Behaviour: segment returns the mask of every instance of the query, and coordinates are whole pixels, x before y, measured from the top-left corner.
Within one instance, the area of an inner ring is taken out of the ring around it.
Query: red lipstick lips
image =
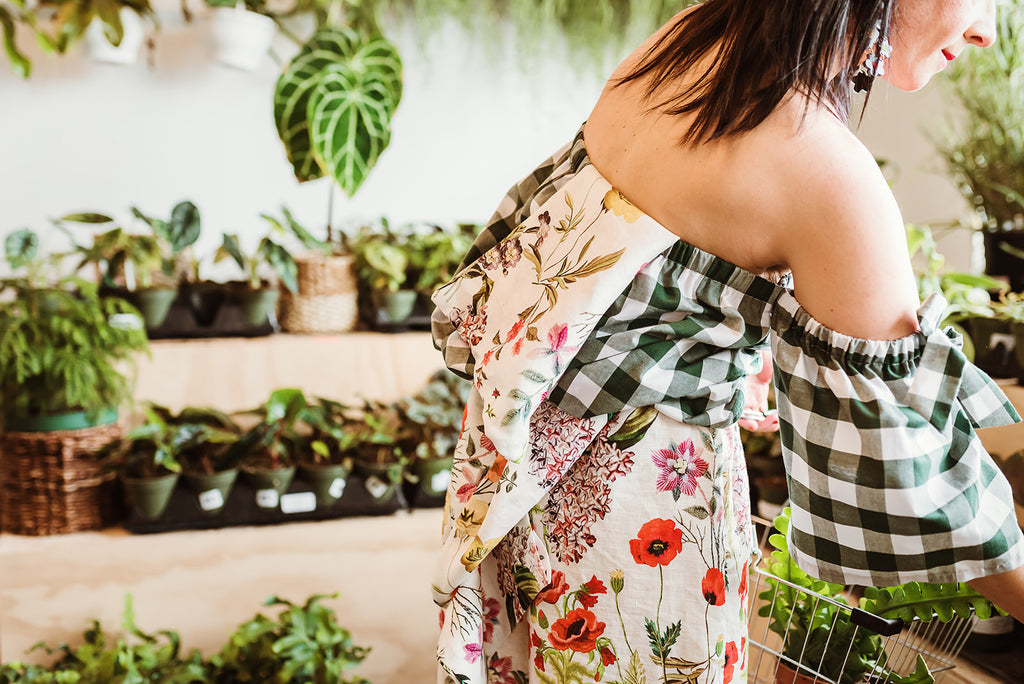
[[[957,57],[945,49],[944,48],[941,52],[947,61],[951,61],[955,59]]]

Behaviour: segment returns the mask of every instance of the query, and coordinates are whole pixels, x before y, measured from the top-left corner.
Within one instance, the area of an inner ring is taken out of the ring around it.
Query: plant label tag
[[[999,333],[992,333],[989,340],[989,346],[991,349],[995,349],[1002,344],[1007,352],[1012,352],[1015,348],[1016,342],[1016,338],[1013,334]]]
[[[331,497],[335,499],[340,499],[344,491],[346,484],[346,479],[342,478],[335,478],[332,482],[328,491]]]
[[[366,489],[374,499],[380,499],[388,493],[389,488],[387,483],[375,476],[371,476],[366,479],[365,484]]]
[[[291,514],[309,512],[316,510],[316,495],[312,492],[294,492],[296,493],[286,494],[280,497],[280,507],[282,512],[286,514]]]
[[[218,509],[224,507],[224,500],[222,492],[218,489],[213,489],[200,493],[198,497],[199,504],[202,510],[209,511]]]
[[[436,494],[446,491],[450,483],[451,477],[451,470],[445,470],[432,475],[430,482],[430,488],[432,492]]]
[[[279,501],[279,495],[276,489],[261,489],[256,492],[256,503],[261,508],[277,508]]]

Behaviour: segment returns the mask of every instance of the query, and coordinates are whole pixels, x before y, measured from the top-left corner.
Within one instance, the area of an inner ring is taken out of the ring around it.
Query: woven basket
[[[295,333],[337,333],[349,331],[355,326],[358,316],[357,293],[354,291],[349,293],[311,296],[284,294],[281,301],[279,321],[285,330]]]
[[[284,330],[295,333],[333,333],[349,331],[354,327],[358,317],[357,294],[357,283],[353,268],[353,258],[349,256],[327,256],[316,252],[296,257],[298,289],[297,296],[285,292],[281,302],[279,319]]]
[[[0,434],[0,529],[9,533],[28,535],[48,535],[100,529],[114,523],[119,517],[120,503],[116,495],[115,473],[105,471],[95,453],[101,446],[120,436],[120,428],[113,424],[76,430],[45,432],[7,432]]]
[[[354,261],[352,256],[330,256],[319,253],[311,253],[295,257],[297,269],[298,294],[305,297],[310,296],[333,295],[356,292],[357,284],[353,267]]]

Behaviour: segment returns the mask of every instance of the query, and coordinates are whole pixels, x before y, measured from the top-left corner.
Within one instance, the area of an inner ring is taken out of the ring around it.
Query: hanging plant
[[[356,193],[390,141],[390,123],[401,97],[401,61],[395,46],[372,30],[347,27],[326,27],[318,30],[289,64],[277,83],[274,96],[274,113],[277,129],[298,182],[316,179],[326,175],[333,177],[350,198]]]
[[[494,37],[501,34],[503,25],[510,25],[516,44],[516,54],[528,59],[531,55],[550,53],[543,45],[554,43],[565,49],[568,56],[584,68],[599,68],[602,72],[609,57],[617,61],[626,49],[632,49],[678,12],[691,5],[696,4],[696,0],[371,0],[374,8],[414,22],[421,31],[429,32],[440,27],[443,19],[453,19],[464,27],[471,37],[484,37],[489,46],[495,44]]]

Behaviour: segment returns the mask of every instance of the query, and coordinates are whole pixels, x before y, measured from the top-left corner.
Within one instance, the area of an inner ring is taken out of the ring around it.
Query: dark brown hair
[[[616,85],[645,80],[646,96],[652,107],[671,115],[693,114],[695,120],[681,142],[692,145],[751,130],[763,122],[792,90],[806,94],[809,102],[830,107],[839,116],[848,121],[853,80],[863,56],[870,46],[874,29],[880,23],[887,35],[893,0],[707,0],[680,18],[648,51],[631,72],[616,81]],[[708,54],[718,55],[706,71],[691,73]],[[679,92],[671,86],[683,82],[690,84]]]

